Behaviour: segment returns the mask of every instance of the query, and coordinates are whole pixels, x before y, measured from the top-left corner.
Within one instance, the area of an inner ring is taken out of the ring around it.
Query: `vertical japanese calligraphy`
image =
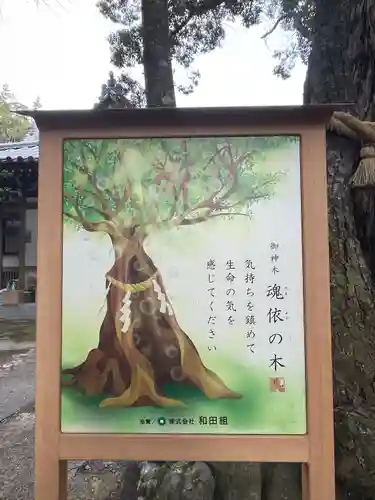
[[[244,274],[245,292],[246,314],[245,318],[246,338],[246,347],[249,352],[253,354],[255,353],[256,337],[256,321],[254,297],[254,286],[256,277],[255,272],[256,269],[251,259],[246,259],[244,263],[245,275]]]
[[[285,341],[287,328],[288,313],[285,307],[285,298],[287,294],[287,287],[279,285],[283,279],[283,274],[280,270],[282,265],[282,258],[280,261],[280,255],[281,251],[279,243],[273,241],[269,244],[271,273],[274,278],[268,285],[266,291],[266,297],[268,300],[269,308],[267,314],[267,318],[272,330],[268,337],[268,342],[271,348],[272,353],[269,362],[269,367],[273,373],[270,379],[270,390],[273,392],[285,392],[286,388],[285,379],[282,375],[283,370],[286,366],[284,358],[279,351],[279,346]]]
[[[236,274],[236,267],[234,261],[230,259],[226,261],[225,268],[225,277],[227,285],[226,296],[225,309],[227,313],[227,322],[229,326],[234,326],[236,322],[236,315],[237,311],[236,302],[236,282],[237,278]]]
[[[206,266],[207,270],[207,276],[209,300],[209,314],[207,323],[209,328],[208,335],[208,351],[216,350],[215,340],[216,334],[216,325],[215,304],[216,291],[215,286],[215,277],[216,263],[214,259],[209,259]]]

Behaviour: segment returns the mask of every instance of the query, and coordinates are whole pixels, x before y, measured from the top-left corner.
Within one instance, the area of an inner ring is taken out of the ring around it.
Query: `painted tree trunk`
[[[80,366],[63,372],[73,375],[73,383],[88,395],[101,394],[109,396],[101,402],[101,407],[154,406],[184,406],[184,402],[166,397],[162,387],[170,383],[182,383],[196,386],[209,398],[235,398],[241,396],[229,389],[219,377],[204,365],[195,346],[179,325],[159,271],[144,250],[143,241],[133,240],[122,244],[121,251],[113,266],[106,275],[107,295],[107,310],[100,330],[98,347],[90,351],[85,361]],[[121,245],[114,241],[117,254]]]

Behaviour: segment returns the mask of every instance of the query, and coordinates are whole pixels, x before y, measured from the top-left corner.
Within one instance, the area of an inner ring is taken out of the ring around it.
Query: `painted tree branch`
[[[236,191],[238,184],[238,167],[247,157],[251,157],[251,153],[246,153],[242,155],[235,161],[229,143],[221,149],[217,148],[217,157],[219,157],[222,164],[232,182],[225,191],[226,186],[225,181],[220,174],[220,169],[218,170],[219,174],[220,186],[209,198],[192,207],[182,215],[179,224],[186,220],[190,220],[190,216],[203,209],[207,209],[207,213],[203,216],[206,221],[216,210],[224,210],[230,208],[224,202],[228,200]],[[223,155],[222,156],[223,151],[227,152],[229,159],[229,163],[225,162]]]
[[[225,182],[221,175],[220,168],[217,168],[218,178],[220,184],[219,188],[216,190],[214,192],[208,199],[202,200],[199,204],[192,207],[184,207],[184,212],[182,215],[183,219],[187,217],[190,213],[206,208],[210,209],[214,209],[215,201],[225,187]],[[203,170],[204,171],[215,161],[218,156],[220,156],[221,151],[216,147],[216,153],[208,160],[207,164]]]
[[[118,196],[111,193],[112,198],[115,204],[116,210],[116,215],[118,215],[125,207],[126,203],[130,200],[131,196],[131,190],[129,185],[125,185],[122,195],[123,196]]]
[[[82,221],[81,218],[77,215],[66,212],[64,212],[64,216],[65,216],[70,219],[81,225],[86,231],[91,232],[104,232],[112,236],[113,234],[112,228],[109,226],[107,221],[91,222],[86,221],[88,220]]]
[[[176,185],[175,184],[172,186],[173,192],[172,204],[170,214],[169,216],[171,220],[177,215],[177,209],[178,201],[180,193]]]
[[[116,215],[116,213],[111,207],[109,200],[112,196],[112,193],[107,190],[100,189],[98,184],[98,180],[94,171],[90,170],[87,164],[87,159],[84,148],[82,148],[83,161],[79,163],[75,161],[71,160],[77,171],[85,175],[90,186],[91,190],[85,190],[87,194],[89,194],[95,198],[97,202],[101,205],[101,210],[106,220],[111,221]],[[97,165],[100,163],[100,158],[97,158],[96,152],[89,143],[86,143],[86,147],[94,158]]]
[[[187,226],[192,225],[198,223],[204,222],[214,217],[231,215],[232,216],[249,216],[249,214],[245,214],[240,212],[229,212],[227,211],[243,206],[247,199],[253,203],[265,198],[265,193],[259,192],[246,197],[245,199],[241,199],[237,201],[230,205],[220,205],[219,208],[215,208],[209,211],[206,215],[202,216],[198,216],[189,218],[184,218],[178,225]],[[264,183],[257,189],[266,188],[270,184],[274,183],[274,178],[272,178]],[[221,211],[226,209],[226,212]]]
[[[73,196],[68,193],[64,192],[64,197],[65,197],[72,202],[75,213],[64,211],[64,216],[72,220],[83,227],[86,231],[91,232],[104,232],[113,237],[115,237],[119,235],[116,225],[111,221],[104,220],[92,222],[87,220],[79,206],[78,197],[74,198]]]
[[[180,144],[180,150],[179,152],[183,159],[179,163],[177,183],[175,178],[175,174],[166,168],[168,163],[175,164],[176,162],[170,153],[167,150],[163,160],[158,160],[155,165],[155,170],[158,172],[155,178],[155,183],[160,185],[162,181],[166,181],[168,183],[173,194],[172,205],[170,215],[170,219],[178,215],[178,205],[181,200],[184,212],[189,208],[189,184],[191,177],[189,170],[190,165],[187,157],[188,145],[186,139],[181,139]]]
[[[247,217],[251,217],[251,215],[249,214],[237,212],[221,212],[217,213],[213,213],[208,217],[198,217],[190,219],[184,219],[180,224],[180,226],[189,226],[208,221],[210,219],[218,217],[224,217],[228,216],[229,217],[238,216]]]
[[[166,182],[168,187],[171,191],[172,196],[171,203],[171,208],[168,219],[161,221],[158,225],[162,225],[172,221],[173,225],[177,226],[183,220],[187,217],[189,213],[204,208],[206,203],[212,204],[215,198],[225,186],[224,182],[220,177],[220,170],[218,167],[218,176],[220,179],[220,186],[208,199],[201,202],[193,207],[189,207],[189,184],[191,177],[189,170],[190,165],[186,154],[188,149],[187,140],[183,138],[180,143],[180,153],[184,160],[179,162],[178,175],[178,179],[175,178],[175,173],[167,168],[168,162],[172,164],[176,164],[176,162],[169,152],[166,151],[163,160],[158,159],[154,165],[157,174],[154,180],[155,184],[160,185],[162,181]],[[205,170],[215,159],[218,153],[212,156],[203,170]],[[179,201],[182,206],[182,214],[179,208]]]
[[[87,176],[87,179],[93,191],[89,193],[94,196],[101,205],[102,209],[102,213],[103,213],[106,220],[111,221],[116,214],[111,208],[105,196],[101,191],[98,186],[97,178],[94,172],[90,172],[89,168],[85,165],[79,165],[78,169]]]
[[[183,209],[184,211],[188,209],[189,189],[189,182],[191,178],[189,170],[189,164],[188,160],[187,153],[188,148],[186,139],[182,139],[180,145],[180,149],[183,155],[183,159],[180,163],[179,176],[179,180],[180,192],[182,197]]]
[[[113,200],[115,207],[115,215],[118,215],[125,208],[126,204],[131,198],[131,188],[128,181],[124,187],[122,193],[117,193],[112,191],[106,190],[105,191],[109,199]],[[122,142],[120,139],[117,143],[122,161],[125,162],[124,157],[126,153],[126,147],[124,147]],[[116,168],[115,166],[113,174],[115,173]]]

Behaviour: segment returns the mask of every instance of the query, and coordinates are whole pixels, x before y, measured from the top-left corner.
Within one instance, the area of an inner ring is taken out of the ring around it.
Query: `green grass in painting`
[[[86,397],[73,388],[63,388],[62,393],[62,432],[135,433],[223,433],[227,434],[270,433],[284,434],[305,432],[304,408],[304,399],[302,387],[283,393],[270,393],[268,387],[268,376],[257,371],[251,372],[247,369],[240,370],[236,364],[225,378],[231,388],[243,394],[243,398],[236,400],[209,400],[197,389],[180,385],[164,387],[165,395],[183,400],[187,406],[185,409],[167,409],[151,407],[114,409],[100,409],[99,404],[103,397]],[[200,416],[209,417],[227,417],[229,425],[217,425],[205,426],[198,423]],[[169,419],[195,418],[196,425],[169,424]],[[150,425],[139,423],[143,418],[155,421]],[[168,424],[162,427],[157,420],[163,416]]]

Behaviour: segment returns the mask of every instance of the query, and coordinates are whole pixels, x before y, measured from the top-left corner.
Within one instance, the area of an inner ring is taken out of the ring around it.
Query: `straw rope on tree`
[[[375,122],[363,121],[346,112],[334,112],[327,129],[335,132],[339,135],[361,142],[362,146],[360,152],[360,158],[357,169],[351,178],[350,183],[355,187],[362,187],[375,186]]]

